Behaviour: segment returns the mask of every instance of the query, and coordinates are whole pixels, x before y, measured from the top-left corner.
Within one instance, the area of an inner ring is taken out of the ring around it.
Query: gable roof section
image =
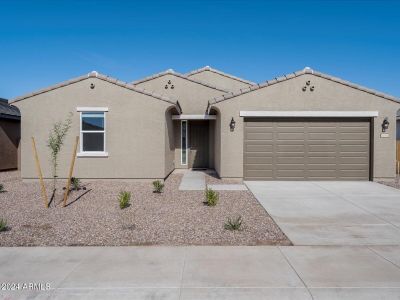
[[[177,104],[177,100],[165,96],[133,85],[129,83],[101,74],[95,71],[93,71],[88,74],[69,80],[60,83],[43,89],[14,99],[9,102],[11,103],[16,102],[44,93],[60,88],[91,78],[96,78],[116,85],[120,87],[128,89],[163,101],[168,102],[175,105]]]
[[[229,91],[228,90],[209,84],[199,80],[195,79],[174,71],[173,69],[168,69],[168,70],[155,74],[133,82],[131,83],[135,86],[141,83],[155,79],[167,75],[172,75],[192,82],[217,90],[221,91],[225,93]]]
[[[220,75],[234,80],[239,81],[243,83],[251,85],[255,85],[256,83],[240,78],[226,73],[210,67],[211,66],[206,66],[199,69],[197,69],[185,74],[185,76],[189,77],[191,76],[205,71],[209,71]]]
[[[400,99],[391,95],[385,94],[372,89],[367,88],[345,80],[312,70],[312,69],[307,67],[302,70],[292,73],[278,77],[263,83],[253,85],[247,88],[241,89],[235,92],[231,92],[218,97],[216,97],[211,100],[211,104],[213,104],[230,99],[234,98],[241,95],[282,82],[288,80],[307,74],[309,74],[329,80],[352,88],[383,98],[389,100],[393,101],[400,104]]]
[[[8,104],[8,102],[6,101],[0,101],[0,119],[2,118],[19,120],[20,118],[20,112],[18,108],[12,105]]]

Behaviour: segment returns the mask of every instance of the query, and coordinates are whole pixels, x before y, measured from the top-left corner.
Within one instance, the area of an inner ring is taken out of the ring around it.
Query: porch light
[[[233,118],[232,116],[232,118],[229,125],[230,126],[230,130],[233,131],[234,131],[236,123]]]
[[[390,122],[389,124],[389,122],[387,117],[383,120],[382,125],[382,132],[386,132],[388,130]]]

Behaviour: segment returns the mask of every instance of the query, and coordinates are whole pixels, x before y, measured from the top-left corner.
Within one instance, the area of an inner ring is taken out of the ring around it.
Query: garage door
[[[246,180],[369,180],[370,166],[370,120],[300,119],[245,119],[244,138],[244,176]]]

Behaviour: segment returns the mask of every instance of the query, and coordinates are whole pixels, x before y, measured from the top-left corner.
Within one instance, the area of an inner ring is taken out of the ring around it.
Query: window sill
[[[108,152],[79,152],[78,154],[77,152],[77,157],[108,157]]]

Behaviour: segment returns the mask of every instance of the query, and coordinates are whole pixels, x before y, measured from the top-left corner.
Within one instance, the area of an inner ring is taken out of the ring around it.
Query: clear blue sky
[[[314,69],[400,97],[400,1],[217,1],[172,1],[100,1],[16,1],[0,1],[0,97],[11,98],[96,70],[100,72],[125,81],[131,81],[170,68],[182,73],[207,65],[253,81],[260,82],[310,66]]]

